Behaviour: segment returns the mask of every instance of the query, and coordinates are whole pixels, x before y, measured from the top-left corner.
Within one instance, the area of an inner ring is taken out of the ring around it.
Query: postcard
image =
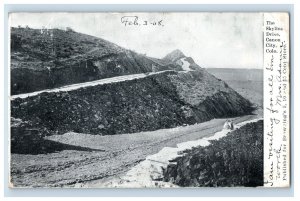
[[[167,188],[230,187],[290,187],[290,61],[289,14],[284,12],[133,12],[129,13],[99,12],[49,12],[31,13],[14,12],[9,14],[9,36],[10,124],[10,187],[15,188]]]

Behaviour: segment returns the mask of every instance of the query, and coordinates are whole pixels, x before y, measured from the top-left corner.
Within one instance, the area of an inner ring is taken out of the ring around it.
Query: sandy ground
[[[176,147],[177,144],[184,142],[196,140],[214,135],[217,132],[222,130],[225,119],[214,119],[204,123],[170,129],[163,129],[151,132],[147,132],[108,136],[101,136],[73,133],[67,133],[63,135],[47,137],[49,140],[96,149],[103,150],[88,152],[84,151],[66,150],[57,153],[33,155],[12,154],[11,157],[12,182],[15,187],[50,187],[92,187],[96,184],[103,183],[124,176],[130,169],[146,159],[147,156],[157,153],[165,147]],[[257,118],[261,116],[260,112],[258,115],[251,115],[235,118],[233,120],[235,124]]]

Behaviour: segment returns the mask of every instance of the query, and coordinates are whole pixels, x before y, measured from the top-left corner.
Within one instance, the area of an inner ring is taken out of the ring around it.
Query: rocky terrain
[[[27,28],[11,28],[11,168],[11,180],[14,186],[71,186],[91,180],[105,179],[119,176],[151,154],[156,153],[165,146],[174,146],[179,143],[212,135],[221,129],[227,118],[233,118],[236,123],[255,118],[253,114],[257,107],[225,82],[211,74],[205,69],[196,64],[192,58],[186,56],[178,49],[160,59],[152,58],[123,48],[99,38],[75,32],[70,29],[63,30],[55,29],[33,29]],[[172,179],[174,170],[170,165],[166,171],[166,179],[175,183]],[[179,180],[178,185],[184,186],[192,184]],[[179,158],[176,168],[182,169]]]
[[[103,39],[79,33],[69,29],[66,30],[54,29],[11,28],[11,95],[31,92],[45,89],[49,89],[71,84],[101,79],[116,76],[167,70],[183,70],[178,63],[167,60],[151,58],[133,51],[125,49]]]
[[[258,107],[262,109],[263,107],[263,69],[238,69],[230,68],[226,69],[218,68],[207,68],[206,70],[211,74],[224,81],[232,88],[244,97],[250,101]]]
[[[200,146],[184,152],[184,155],[172,160],[164,172],[164,181],[171,182],[179,186],[186,187],[195,187],[242,186],[254,187],[255,186],[263,186],[263,120],[257,121],[259,122],[247,124],[239,129],[233,131],[226,136],[216,141],[211,141],[211,144],[205,147]]]
[[[43,139],[53,144],[42,143],[35,143],[36,141],[27,142],[36,150],[46,150],[42,153],[20,154],[15,153],[11,154],[11,182],[16,187],[87,187],[91,188],[108,187],[112,187],[109,182],[117,180],[117,183],[122,182],[121,177],[149,156],[157,153],[165,147],[175,147],[179,143],[200,139],[204,137],[212,136],[217,132],[221,130],[226,119],[213,119],[213,120],[197,124],[184,126],[168,129],[127,134],[107,135],[104,136],[70,132],[62,135],[56,135],[48,136]],[[233,122],[237,124],[246,121],[258,118],[255,114],[234,118]],[[53,146],[51,151],[49,145],[61,145],[59,146]],[[141,175],[142,179],[146,175]]]
[[[171,128],[187,124],[193,124],[203,122],[215,118],[231,117],[251,114],[254,109],[249,101],[245,99],[229,87],[223,82],[210,75],[205,70],[182,72],[169,71],[147,76],[143,78],[101,85],[91,86],[80,88],[75,90],[50,93],[45,92],[37,95],[24,98],[16,98],[11,101],[11,117],[27,123],[26,130],[30,130],[33,136],[36,132],[43,136],[58,134],[63,134],[71,131],[80,133],[84,133],[100,135],[109,135],[150,131],[165,128]],[[21,133],[26,131],[20,131],[13,126],[11,135],[13,139]],[[16,152],[13,148],[12,152]]]
[[[182,67],[183,70],[198,70],[202,68],[197,64],[196,64],[194,60],[190,57],[185,56],[180,50],[177,49],[173,51],[165,56],[162,60],[168,63],[174,63]]]

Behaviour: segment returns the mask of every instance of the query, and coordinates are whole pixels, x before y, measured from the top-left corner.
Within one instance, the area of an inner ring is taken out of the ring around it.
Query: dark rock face
[[[30,122],[22,122],[21,120],[12,118],[12,122],[11,131],[12,134],[11,139],[11,153],[24,154],[34,154],[32,155],[40,154],[44,154],[51,153],[64,150],[68,150],[89,151],[102,151],[104,150],[95,149],[65,144],[49,140],[44,139],[45,135],[47,135],[47,129],[39,127],[40,128],[32,128],[32,125],[30,125]]]
[[[54,68],[48,69],[44,68],[39,70],[26,68],[13,68],[11,71],[11,93],[12,95],[31,92],[46,89],[54,88],[70,84],[77,83],[94,80],[98,78],[99,70],[95,67],[90,65],[85,68],[83,63],[80,63],[76,66],[67,66],[59,68]]]
[[[250,114],[253,110],[251,103],[242,97],[231,89],[212,91],[206,94],[198,95],[204,101],[194,101],[198,104],[191,104],[186,100],[193,99],[188,97],[195,94],[187,94],[184,100],[182,97],[178,83],[174,83],[174,77],[180,77],[182,73],[172,71],[162,73],[149,76],[144,78],[116,83],[86,87],[71,91],[66,92],[48,93],[42,93],[38,95],[22,99],[18,98],[11,102],[11,113],[12,117],[32,122],[29,127],[36,128],[47,128],[47,135],[60,134],[70,131],[93,134],[108,135],[155,130],[165,128],[170,128],[186,124],[192,124],[209,120],[214,118]],[[203,81],[199,75],[199,78],[194,80],[194,84],[199,84]],[[184,72],[188,74],[200,74],[201,72]]]
[[[235,186],[247,186],[251,187],[258,186],[263,186],[263,121],[261,120],[257,122],[248,124],[230,133],[225,137],[217,141],[212,141],[210,145],[206,147],[199,147],[185,152],[184,156],[176,158],[172,162],[164,171],[164,181],[168,181],[183,187],[215,187],[220,186],[224,187]]]

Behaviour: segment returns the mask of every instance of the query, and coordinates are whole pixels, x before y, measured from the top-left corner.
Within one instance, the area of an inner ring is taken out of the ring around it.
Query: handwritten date
[[[142,20],[138,18],[140,17],[136,16],[123,16],[121,19],[121,23],[125,25],[123,26],[164,26],[163,21],[164,20],[151,20],[153,21],[147,20]]]

